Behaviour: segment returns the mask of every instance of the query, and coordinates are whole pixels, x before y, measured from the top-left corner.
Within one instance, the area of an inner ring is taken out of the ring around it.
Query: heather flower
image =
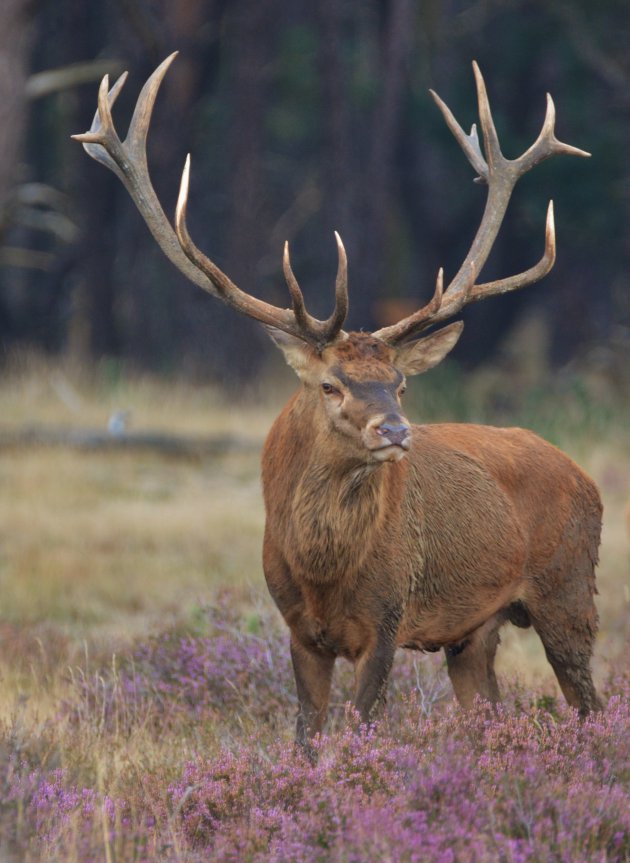
[[[397,657],[392,676],[389,708],[378,726],[364,728],[347,705],[354,683],[349,665],[342,663],[332,696],[332,715],[326,733],[314,741],[319,763],[312,766],[292,744],[295,698],[286,635],[270,618],[251,633],[226,603],[215,609],[203,634],[168,633],[139,647],[126,659],[92,676],[75,674],[73,696],[65,706],[77,729],[87,725],[116,743],[139,730],[180,735],[189,753],[178,762],[174,752],[168,778],[148,775],[132,799],[74,780],[68,770],[46,770],[13,755],[3,762],[1,818],[5,824],[21,819],[21,840],[48,860],[76,859],[80,863],[103,859],[104,834],[117,862],[160,859],[166,863],[200,863],[209,859],[229,863],[416,863],[547,863],[627,863],[630,858],[630,682],[623,674],[609,681],[607,710],[583,719],[561,701],[523,695],[517,684],[509,684],[508,706],[492,708],[480,702],[464,713],[453,703],[440,659],[411,653]]]

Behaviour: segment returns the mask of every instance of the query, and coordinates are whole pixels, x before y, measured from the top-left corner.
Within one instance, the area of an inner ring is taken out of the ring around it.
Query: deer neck
[[[350,578],[359,572],[383,526],[387,509],[387,488],[391,465],[373,465],[362,462],[346,443],[317,419],[316,411],[311,408],[300,413],[302,429],[295,429],[304,445],[302,468],[297,477],[290,512],[292,568],[309,581],[321,583]]]

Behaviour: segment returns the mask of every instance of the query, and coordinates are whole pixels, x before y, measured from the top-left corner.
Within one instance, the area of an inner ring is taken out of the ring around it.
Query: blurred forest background
[[[312,312],[323,317],[331,307],[336,259],[333,229],[340,231],[350,257],[351,329],[383,325],[391,299],[405,311],[430,297],[439,265],[451,277],[462,262],[478,224],[486,195],[426,91],[434,87],[467,130],[477,119],[471,59],[477,59],[485,76],[504,152],[513,157],[531,145],[543,121],[546,90],[555,96],[559,138],[593,153],[591,161],[556,157],[526,176],[519,186],[484,277],[500,277],[530,266],[542,255],[547,199],[555,199],[559,254],[555,270],[540,284],[519,294],[471,307],[464,317],[475,320],[454,355],[465,368],[494,358],[524,319],[539,321],[534,347],[545,367],[596,367],[618,391],[624,384],[630,348],[630,10],[626,0],[477,0],[316,0],[101,0],[2,0],[0,18],[0,362],[24,347],[85,361],[112,357],[127,367],[169,373],[179,371],[219,382],[253,377],[269,347],[260,327],[235,315],[185,281],[161,254],[117,178],[89,159],[70,135],[90,127],[100,77],[131,71],[114,113],[122,137],[141,85],[158,63],[175,48],[181,52],[162,86],[149,138],[149,161],[155,186],[167,213],[172,213],[185,153],[193,152],[190,224],[195,241],[244,289],[283,306],[288,303],[281,267],[282,243],[291,240],[293,264]]]
[[[275,763],[271,742],[291,740],[295,699],[288,658],[288,634],[264,587],[260,552],[264,528],[258,457],[262,441],[295,379],[261,328],[186,281],[160,251],[120,182],[69,137],[91,127],[101,76],[130,75],[112,113],[122,138],[143,82],[168,54],[180,50],[160,90],[149,135],[149,169],[167,215],[173,213],[186,152],[193,154],[189,222],[193,239],[242,289],[284,307],[289,302],[280,262],[285,239],[310,311],[323,318],[332,308],[337,257],[333,231],[339,230],[349,255],[350,329],[383,326],[394,307],[404,314],[430,299],[440,265],[449,280],[460,267],[480,222],[486,194],[427,91],[438,91],[466,131],[478,120],[471,60],[481,64],[505,155],[514,158],[531,145],[543,124],[546,90],[555,97],[558,138],[592,153],[591,160],[557,156],[521,179],[482,279],[506,277],[534,265],[543,253],[546,202],[556,202],[557,265],[540,284],[465,309],[466,329],[451,358],[411,384],[405,399],[410,418],[423,422],[468,421],[529,427],[573,456],[601,488],[605,514],[598,579],[600,626],[593,672],[601,692],[626,698],[630,632],[630,2],[621,0],[0,0],[0,724],[0,861],[58,861],[222,858],[204,847],[179,851],[177,825],[195,799],[172,797],[171,788],[190,788],[189,760],[200,756],[234,779],[219,795],[239,810],[244,764]],[[547,728],[572,729],[554,705],[559,691],[534,631],[505,627],[498,665],[511,710],[507,737],[535,703],[551,714],[534,713],[526,754]],[[576,819],[555,818],[571,841],[546,827],[557,800],[572,800],[575,782],[552,777],[540,822],[552,855],[621,859],[615,817],[621,786],[596,778],[608,815],[575,797]],[[397,658],[390,708],[429,713],[451,696],[439,655]],[[543,797],[527,798],[527,782],[515,797],[511,782],[502,789],[519,803],[511,849],[520,854]],[[593,776],[624,775],[623,754],[610,760],[576,752]],[[332,728],[342,723],[351,670],[341,666]],[[105,801],[126,801],[109,842]],[[490,739],[497,758],[517,758],[500,734]],[[504,798],[491,799],[491,857],[497,849],[494,811]],[[424,788],[405,766],[400,787]],[[420,712],[404,733],[422,741]],[[247,812],[251,842],[265,822]],[[228,816],[222,824],[241,838],[241,821]],[[434,714],[455,740],[450,713]],[[601,734],[622,716],[618,699]],[[418,770],[446,770],[430,758]]]

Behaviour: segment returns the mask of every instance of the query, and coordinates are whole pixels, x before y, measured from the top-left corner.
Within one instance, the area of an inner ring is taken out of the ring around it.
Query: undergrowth
[[[54,715],[35,730],[23,728],[18,714],[5,726],[0,757],[1,784],[0,825],[3,859],[66,861],[279,861],[293,862],[434,861],[626,861],[630,859],[630,676],[611,677],[605,685],[606,710],[584,720],[551,694],[508,683],[504,707],[493,711],[482,702],[465,714],[454,705],[440,658],[405,652],[396,659],[385,716],[374,728],[361,727],[347,705],[353,683],[347,665],[337,677],[328,732],[316,741],[319,762],[312,766],[291,743],[295,698],[285,633],[269,609],[245,619],[228,592],[188,631],[178,628],[141,643],[126,654],[100,666],[85,663],[72,669]]]

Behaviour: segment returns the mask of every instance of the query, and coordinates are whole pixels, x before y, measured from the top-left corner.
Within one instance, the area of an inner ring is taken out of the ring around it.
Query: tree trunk
[[[365,229],[363,233],[363,246],[360,254],[361,270],[360,281],[363,325],[372,328],[376,325],[374,314],[376,301],[383,298],[388,226],[388,221],[391,214],[391,199],[394,176],[394,161],[404,96],[405,67],[411,47],[414,4],[411,0],[391,0],[383,37],[381,83],[372,119],[371,141],[364,187],[367,198],[365,202]]]
[[[265,253],[269,230],[269,214],[265,207],[265,182],[262,155],[265,149],[265,115],[268,105],[268,94],[273,42],[275,0],[238,0],[230,8],[233,110],[227,143],[231,160],[228,193],[229,208],[226,243],[226,271],[233,280],[246,291],[256,293],[261,287],[260,263]],[[259,358],[264,335],[260,327],[247,324],[230,309],[221,309],[216,311],[221,321],[220,348],[224,355],[223,380],[248,378]]]
[[[6,220],[6,210],[12,191],[19,180],[19,167],[27,115],[26,87],[32,38],[31,15],[33,3],[29,0],[2,0],[0,7],[0,235]]]

